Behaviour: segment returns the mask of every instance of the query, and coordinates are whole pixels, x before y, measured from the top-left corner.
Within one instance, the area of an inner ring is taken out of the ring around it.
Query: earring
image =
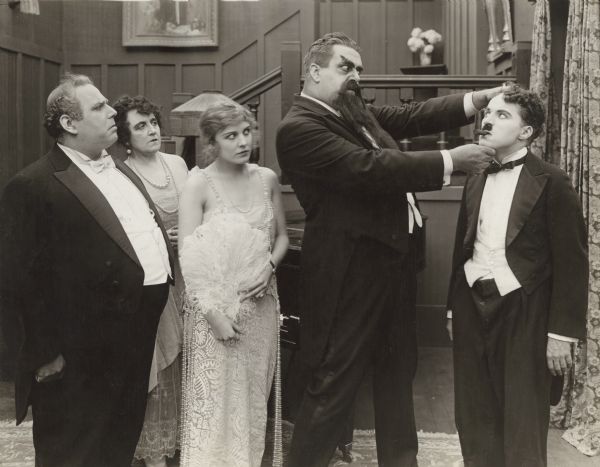
[[[127,146],[126,153],[127,155],[131,155],[132,154],[132,150],[128,147]]]

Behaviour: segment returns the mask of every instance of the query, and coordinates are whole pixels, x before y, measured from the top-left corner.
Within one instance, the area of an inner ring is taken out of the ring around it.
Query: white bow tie
[[[115,164],[111,156],[106,154],[98,159],[89,161],[90,166],[94,172],[99,173],[108,168],[115,168]]]

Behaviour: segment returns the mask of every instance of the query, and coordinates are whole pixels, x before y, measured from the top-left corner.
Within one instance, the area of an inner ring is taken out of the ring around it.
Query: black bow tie
[[[525,161],[525,157],[520,158],[520,159],[502,164],[499,163],[495,160],[492,161],[484,173],[487,175],[494,174],[503,170],[508,170],[512,169],[517,166],[523,164]]]

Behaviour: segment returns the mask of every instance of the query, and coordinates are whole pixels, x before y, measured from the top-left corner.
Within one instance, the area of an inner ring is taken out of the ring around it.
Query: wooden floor
[[[427,347],[419,349],[419,365],[414,387],[414,397],[417,429],[427,432],[457,433],[454,424],[452,358],[451,349],[446,347]],[[600,463],[600,457],[590,458],[580,453],[561,438],[562,431],[551,429],[548,440],[549,467],[597,467]],[[355,429],[373,429],[373,412],[371,400],[371,393],[369,381],[365,380],[360,389],[355,414]],[[0,421],[13,419],[14,409],[12,382],[0,382]]]

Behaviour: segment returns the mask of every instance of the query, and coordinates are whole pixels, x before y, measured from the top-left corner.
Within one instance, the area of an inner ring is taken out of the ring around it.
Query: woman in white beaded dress
[[[203,146],[215,159],[207,168],[192,170],[181,197],[179,228],[179,255],[186,286],[186,301],[184,307],[184,369],[181,467],[259,467],[265,450],[268,399],[274,384],[276,405],[274,421],[273,465],[281,465],[280,391],[278,374],[279,358],[279,309],[274,271],[287,251],[288,241],[278,179],[272,170],[249,163],[256,123],[247,109],[233,102],[215,105],[204,112],[200,125]]]
[[[181,354],[183,338],[182,308],[183,284],[180,273],[176,268],[176,285],[171,288],[168,300],[160,319],[150,376],[148,398],[143,428],[135,452],[135,459],[143,459],[147,467],[167,467],[166,459],[174,456],[179,446],[178,440],[181,405]],[[187,166],[180,156],[160,152],[161,138],[160,112],[158,106],[142,96],[122,96],[113,105],[117,113],[115,119],[118,130],[119,142],[126,147],[128,156],[125,162],[140,178],[156,206],[173,246],[177,248],[178,212],[180,195],[188,175]]]

